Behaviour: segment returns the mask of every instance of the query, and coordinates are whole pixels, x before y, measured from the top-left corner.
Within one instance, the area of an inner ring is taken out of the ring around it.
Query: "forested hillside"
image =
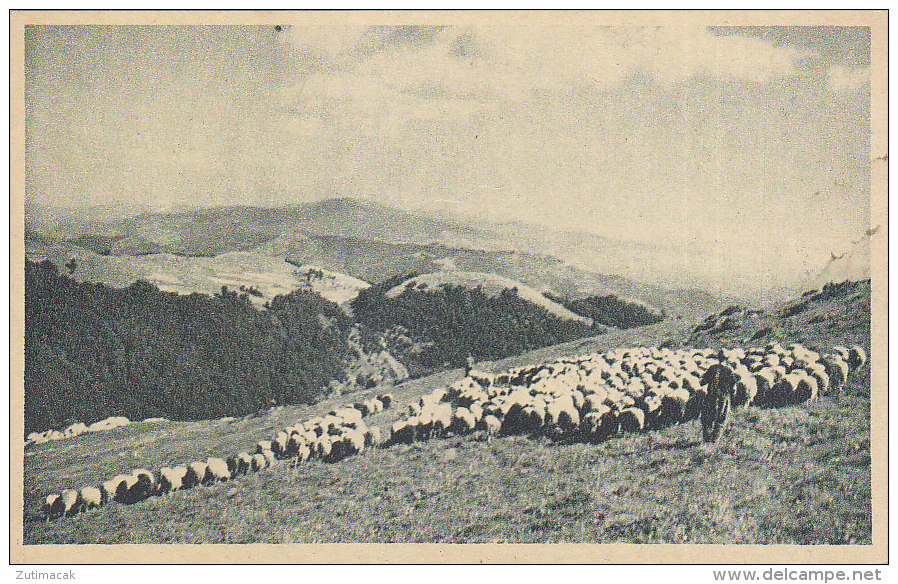
[[[556,296],[545,292],[546,297],[560,304],[575,313],[591,319],[595,322],[604,325],[624,329],[654,324],[663,320],[664,315],[642,304],[635,302],[629,302],[613,295],[593,296],[573,300]]]
[[[80,283],[60,274],[52,262],[26,263],[25,279],[25,398],[25,432],[61,427],[75,419],[87,423],[115,414],[137,419],[159,415],[179,419],[204,419],[249,413],[274,404],[314,402],[331,380],[340,376],[351,324],[349,318],[335,305],[312,293],[297,291],[275,298],[265,310],[254,309],[247,295],[225,290],[213,297],[200,294],[181,295],[163,292],[145,282],[138,282],[125,289],[114,289],[101,284]]]
[[[371,341],[385,333],[388,341],[392,341],[391,352],[406,364],[414,376],[446,366],[461,367],[469,355],[476,360],[487,360],[507,357],[529,350],[601,333],[605,329],[576,321],[563,319],[551,314],[547,310],[519,297],[515,289],[506,289],[496,295],[486,293],[481,287],[473,288],[445,284],[437,289],[420,290],[411,286],[395,297],[386,296],[389,289],[415,276],[411,274],[390,279],[361,292],[351,305],[355,319],[364,326]]]

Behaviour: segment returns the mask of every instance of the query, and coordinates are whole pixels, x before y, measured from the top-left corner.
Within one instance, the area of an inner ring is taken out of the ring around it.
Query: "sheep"
[[[478,402],[472,402],[468,407],[469,410],[474,417],[475,423],[480,421],[484,414],[484,410],[482,405]]]
[[[754,373],[755,383],[757,389],[757,393],[755,399],[758,403],[764,405],[769,403],[770,393],[776,381],[776,374],[772,368],[765,367]]]
[[[406,420],[402,420],[394,423],[391,428],[389,444],[397,444],[410,443],[414,440],[415,427]]]
[[[187,466],[181,465],[173,468],[167,467],[161,468],[159,472],[160,477],[159,482],[159,493],[167,493],[182,490],[185,486],[184,480],[187,474]]]
[[[342,442],[348,454],[356,454],[361,453],[364,449],[366,444],[365,435],[357,430],[347,430],[343,437]]]
[[[453,412],[450,404],[446,403],[438,403],[432,410],[432,435],[441,436],[448,430],[452,423]]]
[[[834,353],[836,353],[841,359],[847,363],[850,362],[850,350],[843,346],[834,346],[832,349]]]
[[[132,489],[136,484],[138,480],[137,476],[133,475],[118,475],[112,479],[115,485],[113,492],[112,490],[114,500],[121,503],[129,503],[129,495]]]
[[[266,460],[268,467],[273,466],[276,460],[274,453],[270,450],[265,450],[260,453]]]
[[[493,415],[487,415],[482,418],[481,423],[482,428],[485,434],[488,439],[499,434],[501,427],[501,423],[497,417]]]
[[[355,402],[352,407],[359,411],[362,417],[366,417],[371,413],[371,409],[369,408],[369,404],[366,402]]]
[[[207,469],[206,463],[197,461],[189,464],[185,482],[190,487],[201,484],[205,484]]]
[[[266,458],[262,454],[258,453],[253,455],[252,456],[252,460],[250,468],[253,472],[257,472],[262,470],[266,468],[268,464]]]
[[[307,461],[311,456],[311,450],[307,444],[303,443],[298,447],[295,457],[297,461]]]
[[[376,399],[378,399],[383,405],[383,409],[385,410],[390,408],[394,400],[392,394],[388,393],[384,394],[378,395]]]
[[[643,410],[636,407],[627,407],[620,411],[618,417],[620,429],[625,432],[637,432],[645,429],[645,413]]]
[[[362,423],[363,417],[360,411],[351,407],[346,408],[342,408],[336,413],[336,417],[340,419],[340,425],[349,426]]]
[[[290,436],[286,431],[279,431],[274,440],[271,441],[271,450],[280,458],[287,456],[288,444]]]
[[[380,428],[375,426],[376,427],[370,427],[365,433],[365,446],[376,447],[380,446],[382,442]]]
[[[580,419],[578,411],[574,405],[573,399],[569,396],[565,396],[553,400],[548,404],[547,411],[546,425],[550,432],[557,437],[561,437],[569,434],[579,428]]]
[[[476,426],[476,421],[471,411],[465,407],[457,407],[453,415],[453,418],[450,429],[457,434],[467,434],[473,431]]]
[[[738,371],[736,385],[734,390],[733,403],[733,407],[745,406],[746,407],[752,405],[758,393],[758,386],[756,378],[748,370]]]
[[[818,392],[818,386],[816,380],[806,372],[803,370],[798,370],[795,374],[799,380],[796,390],[793,394],[793,399],[794,403],[802,403],[806,401],[816,399]]]
[[[67,489],[62,492],[60,497],[63,507],[63,515],[67,517],[71,517],[79,513],[82,508],[82,501],[80,492],[73,489]]]
[[[231,479],[231,472],[226,461],[219,458],[210,457],[206,459],[207,469],[207,475],[210,479],[209,482],[222,482]]]
[[[253,458],[251,454],[244,451],[237,454],[237,465],[239,473],[245,475],[249,472],[252,467],[252,462]]]
[[[315,455],[322,460],[326,460],[330,457],[332,450],[332,440],[326,435],[322,435],[316,442]]]
[[[115,500],[118,491],[119,485],[125,475],[117,475],[117,476],[102,483],[100,486],[101,491],[106,501]]]
[[[91,486],[87,487],[83,487],[80,492],[80,496],[85,510],[89,510],[101,507],[105,503],[103,494],[100,488]]]
[[[718,364],[710,367],[703,377],[702,382],[707,388],[707,393],[701,413],[702,434],[704,442],[716,442],[723,432],[729,420],[729,413],[737,379],[736,375],[728,366]]]
[[[818,388],[818,392],[821,394],[829,394],[830,377],[824,364],[818,361],[814,361],[805,368],[805,371],[816,381]]]
[[[769,404],[774,407],[780,407],[792,403],[801,383],[801,379],[796,373],[788,373],[779,377],[772,389]]]
[[[690,398],[689,392],[684,389],[681,388],[671,391],[662,397],[662,415],[660,421],[662,426],[672,425],[683,421]]]
[[[598,442],[616,433],[618,429],[618,415],[607,406],[601,408],[587,413],[583,420],[582,427],[582,431],[585,437],[593,442]]]
[[[867,361],[867,356],[865,350],[861,347],[857,345],[853,345],[849,351],[848,357],[846,360],[851,370],[854,371],[863,366]]]
[[[833,392],[837,392],[846,386],[849,370],[849,366],[846,361],[837,356],[832,356],[821,359],[821,362],[826,370],[830,382],[829,384]]]
[[[151,471],[144,469],[135,469],[132,473],[134,483],[129,487],[127,496],[128,502],[134,503],[142,500],[156,493],[157,483],[155,476]]]
[[[260,454],[267,450],[272,450],[273,444],[271,440],[263,440],[258,443],[256,447],[256,454]]]
[[[60,493],[55,493],[46,496],[45,500],[42,507],[42,512],[47,521],[58,518],[63,516],[65,511],[65,504]]]

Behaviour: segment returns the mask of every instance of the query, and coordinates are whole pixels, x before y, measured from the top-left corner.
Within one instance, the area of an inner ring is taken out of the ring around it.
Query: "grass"
[[[116,473],[227,454],[249,447],[289,423],[358,399],[354,394],[307,407],[286,408],[232,422],[168,422],[157,425],[143,424],[28,448],[25,459],[25,543],[312,543],[327,542],[528,543],[585,542],[764,544],[870,544],[872,535],[868,365],[851,377],[847,392],[786,409],[739,409],[719,445],[701,445],[698,422],[610,439],[600,444],[564,443],[517,436],[495,438],[453,437],[372,450],[332,465],[314,461],[292,469],[285,463],[237,480],[149,499],[133,505],[112,504],[85,514],[48,523],[38,520],[34,511],[47,491],[96,483]],[[858,302],[850,297],[830,299],[790,320],[763,317],[754,330],[769,327],[774,338],[790,342],[790,330],[818,331],[817,343],[861,342],[869,347],[869,320],[847,318]],[[685,338],[691,325],[666,322],[639,329],[619,331],[479,366],[496,369],[626,345],[655,344]],[[406,403],[461,376],[453,369],[391,388],[400,405],[371,420],[385,429]],[[726,335],[750,335],[752,329],[744,327]],[[818,319],[815,323],[789,324],[797,318]],[[708,339],[708,343],[729,344],[728,339]]]

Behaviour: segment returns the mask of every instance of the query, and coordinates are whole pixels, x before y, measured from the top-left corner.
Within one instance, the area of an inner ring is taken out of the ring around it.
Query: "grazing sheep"
[[[776,381],[776,372],[771,368],[765,367],[754,373],[755,382],[757,389],[757,393],[755,399],[759,404],[765,405],[769,403],[770,397],[770,393]]]
[[[359,411],[362,417],[368,416],[372,412],[367,402],[355,402],[352,407]]]
[[[316,446],[315,453],[318,458],[322,460],[328,460],[332,452],[333,445],[331,439],[326,435],[320,437],[315,446]]]
[[[481,423],[482,428],[485,434],[488,439],[499,434],[501,427],[501,423],[497,417],[493,415],[487,415],[482,418]]]
[[[441,436],[448,430],[452,423],[453,413],[451,404],[446,403],[439,403],[433,408],[432,415],[432,425],[431,436]]]
[[[414,439],[416,427],[415,425],[411,424],[409,420],[401,420],[394,423],[391,427],[391,432],[389,442],[389,444],[410,444]]]
[[[733,407],[745,406],[746,407],[752,405],[758,393],[758,386],[757,381],[754,375],[747,371],[742,371],[737,374],[737,380],[734,392],[733,401]]]
[[[348,454],[357,454],[362,452],[366,445],[365,434],[357,430],[348,430],[344,435],[342,441]]]
[[[468,408],[464,407],[457,407],[454,413],[450,429],[457,434],[467,434],[474,431],[476,424],[474,416]]]
[[[131,473],[135,483],[129,487],[127,498],[130,503],[138,502],[156,493],[157,483],[155,476],[151,471],[144,469],[136,469]]]
[[[73,489],[66,489],[61,494],[60,500],[61,499],[63,506],[63,514],[67,517],[71,517],[79,513],[82,508],[82,502],[80,492]]]
[[[181,465],[173,468],[167,467],[160,468],[159,493],[167,493],[177,491],[185,488],[184,480],[188,471],[187,466]]]
[[[105,503],[103,494],[100,488],[89,486],[81,489],[80,496],[85,510],[95,509],[100,507]]]
[[[276,460],[274,453],[270,450],[266,450],[260,453],[265,457],[267,462],[267,466],[273,466]]]
[[[645,429],[645,413],[642,409],[635,407],[627,407],[620,411],[618,417],[620,429],[625,432],[638,432]]]
[[[836,393],[846,386],[849,372],[849,367],[846,361],[837,356],[829,356],[821,361],[827,372],[832,390]]]
[[[793,394],[793,399],[794,403],[802,403],[806,401],[816,399],[818,392],[818,386],[815,379],[803,370],[798,370],[795,374],[799,379],[799,380],[796,390]]]
[[[106,502],[114,500],[117,493],[120,482],[119,479],[124,475],[119,475],[102,483],[100,487]]]
[[[832,350],[844,361],[847,363],[850,362],[850,350],[843,346],[834,346]]]
[[[793,403],[794,397],[797,394],[801,379],[797,374],[792,373],[788,373],[778,377],[777,381],[771,389],[768,404],[773,407],[781,407]]]
[[[207,472],[207,467],[206,463],[197,461],[189,464],[188,467],[188,472],[186,476],[185,483],[190,487],[201,484],[205,484]]]
[[[271,445],[271,450],[280,458],[287,457],[288,443],[290,439],[290,435],[284,431],[279,431]]]
[[[42,507],[42,512],[47,520],[55,519],[63,516],[65,511],[65,504],[60,493],[56,493],[48,495],[46,497]]]
[[[252,455],[252,461],[250,467],[253,472],[257,472],[267,468],[268,464],[267,460],[265,456],[259,453]]]
[[[133,474],[131,475],[118,475],[112,479],[116,486],[114,491],[113,499],[118,502],[123,503],[128,503],[130,490],[136,485],[138,478]]]
[[[468,407],[469,410],[474,417],[475,423],[480,421],[484,414],[484,409],[480,402],[472,402]]]
[[[579,428],[580,419],[578,411],[574,404],[573,399],[569,396],[564,396],[551,401],[548,405],[547,410],[546,426],[550,433],[558,437],[562,437],[570,434]]]
[[[728,366],[718,364],[710,367],[703,377],[702,382],[707,388],[707,393],[701,413],[702,432],[704,442],[716,442],[720,437],[728,423],[731,404],[737,381],[735,374]]]
[[[826,366],[823,363],[816,361],[808,365],[804,370],[816,381],[819,393],[825,395],[829,393],[830,379]]]
[[[849,351],[847,362],[853,372],[863,366],[867,361],[867,356],[865,350],[861,347],[857,345],[853,345]]]
[[[267,450],[272,450],[273,446],[273,442],[269,440],[263,440],[258,443],[256,449],[256,453],[259,454]]]
[[[311,450],[307,444],[304,443],[298,448],[295,456],[298,461],[305,461],[309,460],[312,454]]]
[[[583,419],[582,428],[582,432],[587,439],[592,442],[598,442],[616,433],[619,427],[618,414],[605,405],[601,408],[587,413]]]
[[[373,447],[377,447],[381,445],[382,441],[380,427],[369,427],[365,433],[365,446]]]
[[[210,482],[222,482],[231,479],[231,472],[226,461],[219,458],[210,457],[206,460],[207,468],[207,473],[210,477]]]

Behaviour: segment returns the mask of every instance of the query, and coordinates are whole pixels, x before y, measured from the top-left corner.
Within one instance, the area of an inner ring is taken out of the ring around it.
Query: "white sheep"
[[[481,421],[481,426],[487,438],[490,438],[499,434],[501,427],[501,422],[495,415],[485,415]]]
[[[231,474],[226,461],[219,458],[210,457],[206,459],[207,473],[210,477],[210,482],[222,482],[231,479]]]
[[[169,467],[164,467],[160,469],[159,490],[160,493],[167,493],[177,491],[185,488],[184,480],[188,471],[187,466],[180,465],[173,468]]]
[[[197,461],[189,464],[186,482],[190,486],[194,486],[200,484],[205,484],[207,472],[207,466],[205,462]]]
[[[464,407],[458,407],[453,414],[453,419],[450,426],[453,432],[460,434],[466,434],[474,431],[477,422],[469,409]]]
[[[856,370],[863,366],[867,361],[867,356],[865,351],[862,347],[855,345],[850,348],[847,361],[852,371]]]
[[[42,512],[47,520],[55,519],[63,516],[65,511],[64,502],[60,493],[52,493],[54,494],[47,495],[42,506]]]
[[[98,508],[102,506],[105,503],[103,495],[100,488],[90,486],[88,487],[83,487],[80,492],[80,495],[84,509],[87,510]]]
[[[252,456],[251,469],[252,471],[257,472],[267,467],[267,459],[262,454],[258,453]]]

